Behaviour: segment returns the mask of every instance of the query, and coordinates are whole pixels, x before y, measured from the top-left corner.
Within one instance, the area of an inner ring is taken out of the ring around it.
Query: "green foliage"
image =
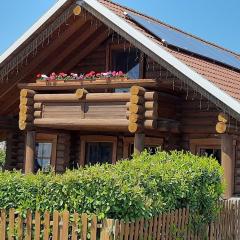
[[[6,157],[6,151],[4,149],[0,149],[0,168],[4,166]]]
[[[27,209],[45,211],[62,210],[67,209],[71,212],[76,211],[80,213],[84,212],[90,214],[95,213],[101,218],[108,217],[108,218],[131,219],[142,217],[150,217],[158,213],[166,211],[189,206],[197,215],[203,221],[210,221],[216,212],[216,204],[222,193],[223,189],[221,182],[222,170],[216,160],[210,158],[194,156],[188,153],[178,152],[158,152],[154,156],[145,152],[139,157],[135,157],[131,160],[120,161],[115,165],[97,165],[67,172],[61,175],[52,173],[46,174],[40,172],[36,175],[23,175],[19,172],[6,172],[0,173],[0,208],[16,208],[24,214]]]

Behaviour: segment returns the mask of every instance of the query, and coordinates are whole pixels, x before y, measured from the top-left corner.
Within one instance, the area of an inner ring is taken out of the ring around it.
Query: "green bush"
[[[102,218],[106,217],[124,219],[133,219],[141,217],[150,217],[158,213],[188,206],[193,210],[205,221],[210,221],[216,211],[216,204],[223,190],[221,182],[222,170],[216,160],[210,158],[194,156],[188,153],[178,152],[158,152],[154,156],[145,152],[139,157],[135,157],[131,160],[120,161],[115,165],[97,165],[76,170],[68,171],[62,175],[50,173],[46,174],[40,172],[36,175],[23,175],[18,172],[6,172],[0,173],[0,208],[15,208],[24,213],[28,209],[44,211],[62,210],[67,209],[71,212],[76,211],[80,213],[85,212],[90,214],[95,213]]]

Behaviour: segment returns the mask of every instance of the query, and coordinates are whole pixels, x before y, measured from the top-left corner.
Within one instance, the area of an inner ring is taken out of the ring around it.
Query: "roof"
[[[237,85],[240,80],[240,72],[230,68],[222,64],[215,63],[202,57],[190,54],[186,52],[164,46],[162,42],[144,29],[125,17],[124,11],[135,13],[147,18],[159,24],[162,24],[170,28],[172,27],[155,19],[142,14],[126,7],[121,6],[108,0],[82,0],[77,2],[94,15],[101,21],[131,42],[137,47],[143,51],[157,62],[161,64],[176,75],[178,77],[182,79],[190,86],[196,89],[202,94],[215,104],[228,112],[234,117],[240,119],[240,87]],[[33,35],[37,36],[38,30],[44,27],[52,16],[61,9],[62,10],[65,5],[75,1],[73,0],[59,0],[53,8],[47,13],[35,24],[14,44],[2,55],[0,57],[0,64],[1,70],[3,69],[5,64],[15,57],[17,51],[25,45]],[[195,37],[198,39],[206,43],[222,49],[222,48]],[[240,59],[240,55],[225,49],[224,50],[232,53]]]
[[[235,55],[240,59],[240,55],[232,51],[226,49],[204,40],[195,36],[182,31],[174,27],[162,22],[157,19],[147,16],[134,10],[120,5],[107,0],[98,0],[103,4],[120,17],[124,19],[134,27],[150,38],[176,57],[178,59],[213,83],[234,98],[240,101],[240,85],[238,86],[240,82],[240,71],[237,71],[221,64],[216,63],[203,57],[187,53],[176,48],[169,48],[165,47],[161,41],[150,34],[144,29],[125,17],[124,12],[131,12],[144,17],[159,24],[173,29],[190,36],[195,38],[205,43],[213,46]]]

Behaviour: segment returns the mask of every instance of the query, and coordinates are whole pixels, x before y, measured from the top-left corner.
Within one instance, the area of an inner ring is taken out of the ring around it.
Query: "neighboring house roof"
[[[107,0],[83,0],[77,2],[80,4],[103,22],[135,45],[156,61],[161,64],[192,87],[196,89],[202,94],[217,105],[228,112],[234,117],[240,119],[240,87],[237,85],[240,80],[240,71],[235,70],[221,64],[215,63],[212,61],[199,56],[190,54],[180,50],[164,46],[162,42],[143,28],[126,18],[123,11],[131,12],[138,14],[150,20],[168,27],[174,28],[157,20]],[[59,0],[55,6],[46,14],[25,34],[2,55],[0,57],[0,68],[14,56],[16,51],[24,45],[39,29],[43,27],[50,18],[66,4],[75,1],[63,0]],[[240,59],[239,54],[231,53],[236,55]],[[203,40],[200,41],[210,44]]]

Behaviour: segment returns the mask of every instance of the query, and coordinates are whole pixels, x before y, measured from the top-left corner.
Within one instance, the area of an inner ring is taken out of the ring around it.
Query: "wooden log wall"
[[[107,45],[106,42],[105,42],[86,57],[70,71],[73,72],[79,72],[86,73],[92,71],[98,72],[102,72],[106,71],[106,49]]]
[[[64,172],[69,165],[70,159],[70,134],[66,133],[60,133],[59,135],[58,133],[56,152],[56,162],[55,166],[56,172]]]
[[[24,161],[25,143],[25,134],[22,132],[18,131],[14,131],[9,133],[6,140],[6,162],[5,169],[8,170],[12,170],[14,169],[19,170],[23,169],[24,165]]]
[[[72,132],[70,136],[71,136],[70,141],[70,157],[69,168],[72,169],[77,168],[79,164],[80,160],[80,148],[81,150],[80,133],[78,132]]]

